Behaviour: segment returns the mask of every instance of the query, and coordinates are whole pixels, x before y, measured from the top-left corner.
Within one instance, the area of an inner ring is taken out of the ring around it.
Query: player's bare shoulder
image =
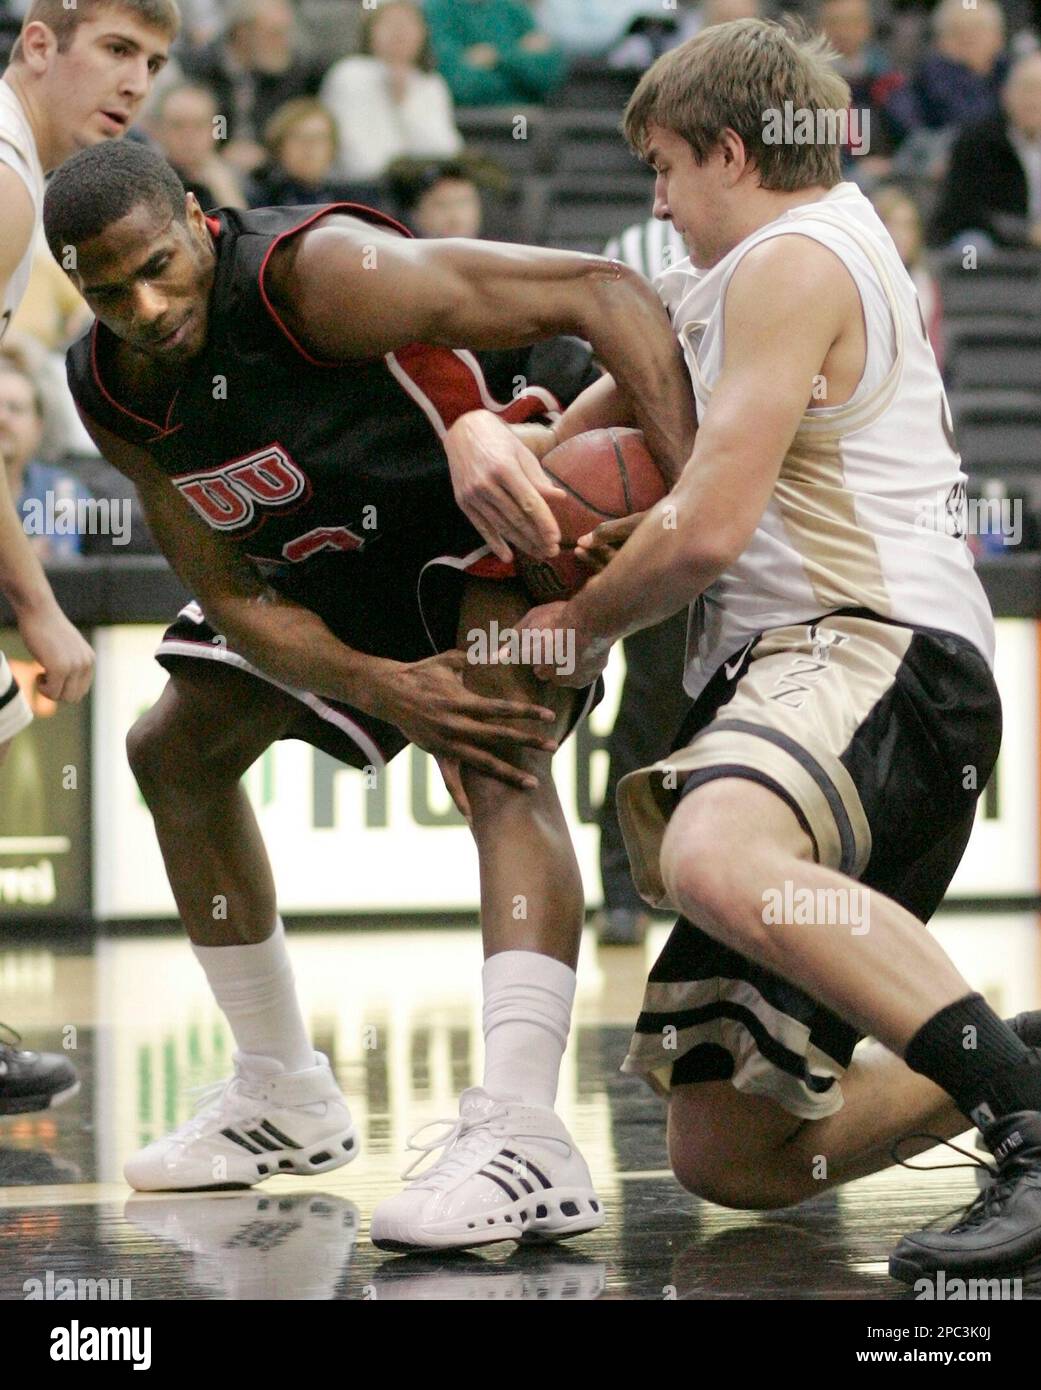
[[[404,235],[393,227],[377,225],[357,216],[336,212],[327,215],[297,235],[286,237],[272,252],[265,276],[265,285],[274,305],[291,321],[306,312],[306,307],[323,293],[323,287],[333,266],[338,274],[349,273],[352,267],[361,272],[378,270],[380,249],[387,246],[400,246]]]
[[[4,233],[0,241],[0,288],[7,281],[27,251],[33,234],[35,216],[32,199],[23,179],[16,171],[0,163],[0,204],[4,211]]]

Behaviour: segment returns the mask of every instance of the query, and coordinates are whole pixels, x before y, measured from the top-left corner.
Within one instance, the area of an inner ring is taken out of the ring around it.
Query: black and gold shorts
[[[618,788],[619,810],[636,886],[655,907],[669,907],[658,863],[665,827],[681,797],[712,779],[739,777],[766,785],[789,804],[812,840],[816,860],[894,899],[925,923],[939,907],[971,834],[977,801],[994,768],[1001,737],[1001,703],[990,669],[976,647],[950,633],[889,623],[870,613],[851,610],[761,634],[736,658],[722,666],[699,697],[666,760],[625,777]],[[842,1107],[839,1080],[860,1037],[857,1030],[792,985],[730,950],[681,917],[652,971],[624,1071],[643,1075],[660,1091],[677,1084],[729,1078],[744,1093],[768,1095],[799,1118],[818,1118]]]

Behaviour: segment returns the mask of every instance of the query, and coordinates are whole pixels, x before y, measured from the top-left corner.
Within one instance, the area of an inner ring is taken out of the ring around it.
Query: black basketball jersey
[[[206,342],[160,420],[145,419],[122,400],[113,372],[115,337],[99,322],[68,353],[68,376],[74,399],[86,415],[122,439],[146,449],[185,499],[212,527],[238,544],[267,570],[299,566],[318,556],[428,555],[441,553],[446,526],[459,535],[462,516],[455,508],[442,440],[449,426],[465,411],[492,407],[511,423],[561,409],[551,392],[534,386],[504,406],[492,400],[477,360],[470,352],[415,344],[375,359],[328,365],[315,359],[294,339],[268,298],[264,274],[275,247],[335,210],[403,231],[391,218],[351,203],[313,208],[222,209],[207,219],[218,253]]]

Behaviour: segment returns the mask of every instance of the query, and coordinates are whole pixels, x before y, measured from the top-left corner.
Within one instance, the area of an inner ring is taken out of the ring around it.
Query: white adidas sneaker
[[[597,1229],[605,1221],[602,1206],[593,1189],[589,1170],[568,1131],[552,1109],[511,1100],[497,1100],[479,1087],[462,1093],[459,1119],[432,1122],[448,1128],[431,1141],[416,1143],[423,1126],[408,1143],[422,1155],[443,1148],[442,1157],[408,1183],[404,1191],[379,1203],[372,1216],[371,1239],[378,1248],[398,1252],[476,1247],[505,1240],[529,1243],[556,1240]],[[408,1180],[421,1157],[402,1175]]]
[[[124,1166],[125,1180],[138,1191],[224,1190],[250,1187],[275,1173],[315,1175],[340,1167],[357,1157],[358,1143],[349,1108],[334,1079],[326,1056],[316,1053],[314,1067],[290,1074],[275,1059],[236,1053],[234,1077],[206,1089],[196,1115],[178,1129],[135,1154]]]

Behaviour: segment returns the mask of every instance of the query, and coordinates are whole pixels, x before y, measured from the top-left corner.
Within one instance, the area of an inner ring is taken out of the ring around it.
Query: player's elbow
[[[571,331],[595,342],[599,328],[619,320],[632,322],[640,312],[652,311],[655,315],[664,316],[664,309],[657,294],[649,282],[635,270],[624,263],[599,256],[584,257],[582,277],[584,291],[581,320]]]
[[[684,551],[684,563],[689,571],[705,577],[705,582],[711,582],[731,567],[737,560],[745,547],[746,541],[727,528],[715,530],[710,527],[698,527],[688,539]]]

